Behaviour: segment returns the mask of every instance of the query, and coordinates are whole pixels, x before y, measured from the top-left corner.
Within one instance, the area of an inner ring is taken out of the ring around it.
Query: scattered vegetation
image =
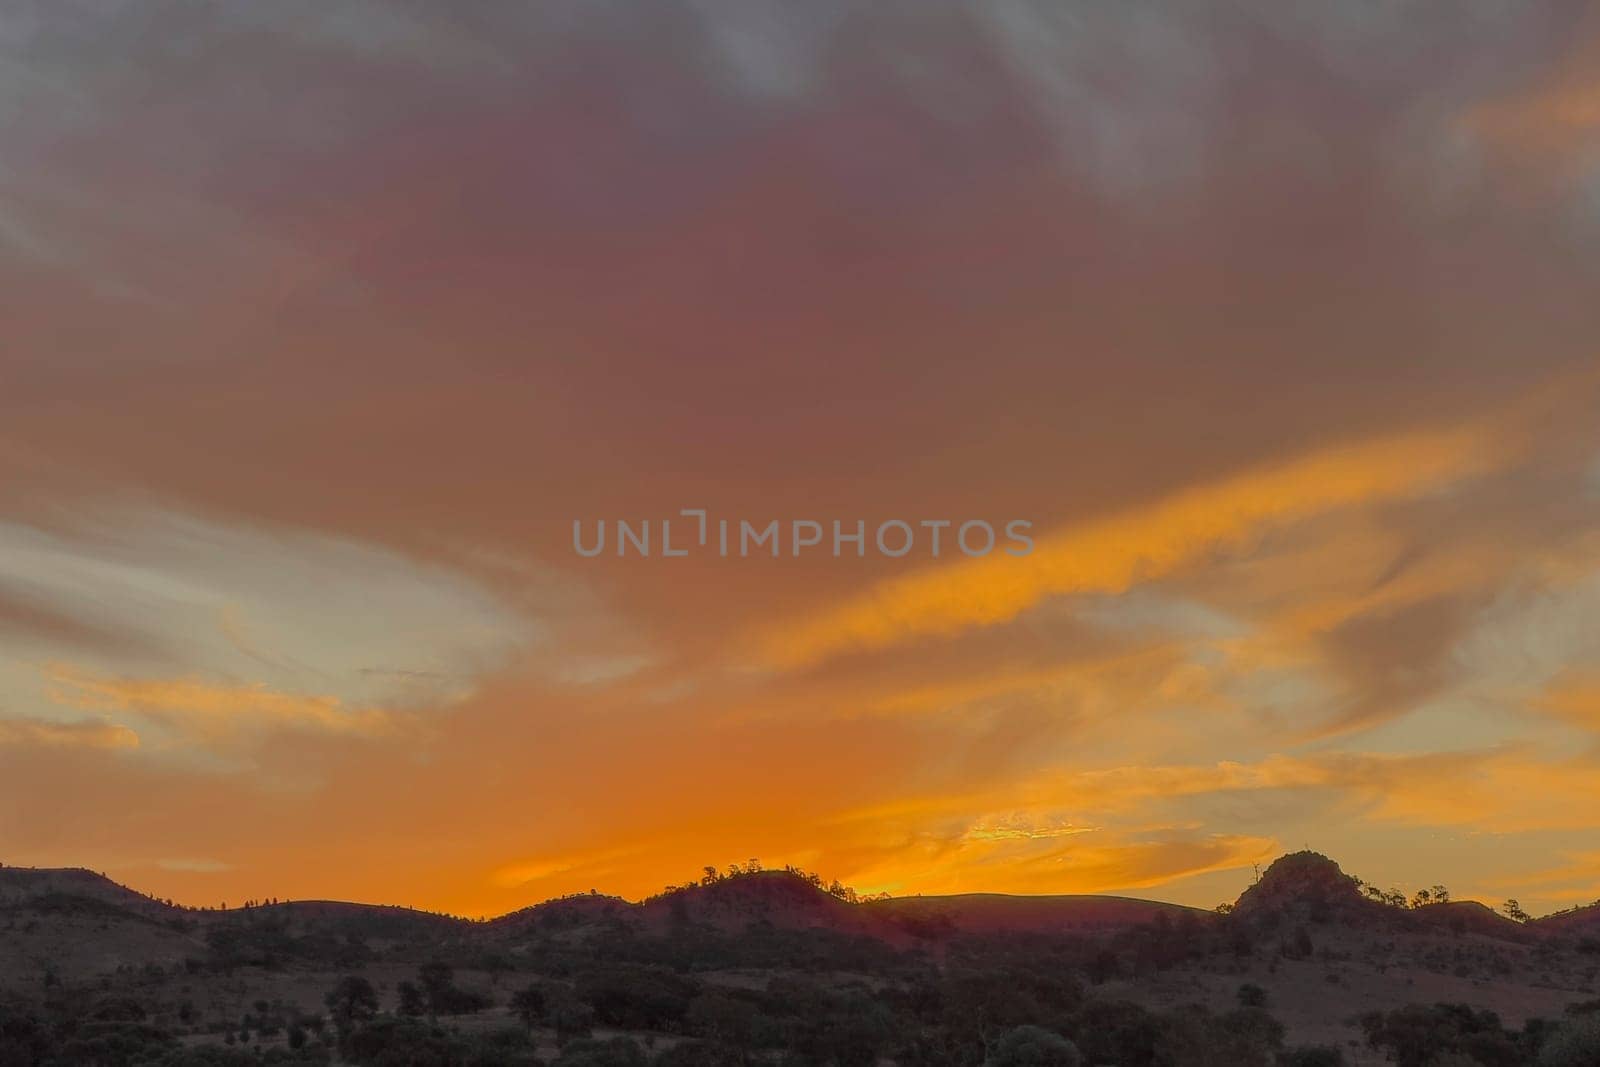
[[[1365,898],[1377,903],[1403,910],[1424,908],[1429,905],[1449,903],[1451,898],[1448,888],[1441,884],[1419,889],[1408,897],[1405,892],[1399,889],[1384,890],[1373,884],[1356,877],[1355,884]]]
[[[1538,939],[1497,942],[1464,938],[1446,923],[1382,913],[1373,888],[1306,853],[1268,872],[1235,906],[1215,913],[1154,911],[1148,921],[1099,929],[966,933],[924,910],[872,937],[847,916],[894,916],[893,908],[840,908],[868,898],[796,867],[769,871],[756,862],[717,868],[638,907],[591,893],[484,925],[389,909],[265,904],[203,920],[182,935],[186,958],[124,966],[91,979],[41,958],[35,978],[0,997],[0,1066],[271,1064],[616,1067],[877,1067],[986,1067],[1114,1064],[1126,1067],[1338,1067],[1349,1048],[1290,1042],[1285,1025],[1297,1010],[1280,974],[1352,986],[1396,962],[1395,937],[1416,936],[1411,972],[1488,981],[1518,970],[1548,988],[1555,969],[1592,991],[1559,1017],[1510,1029],[1482,1005],[1407,1003],[1351,1021],[1350,1038],[1402,1067],[1566,1067],[1600,1063],[1600,999],[1592,995],[1597,971],[1575,935],[1560,952]],[[52,891],[0,906],[0,934],[45,919],[90,939],[121,928],[170,928],[119,900]],[[1409,912],[1450,900],[1443,886],[1378,901]],[[1370,921],[1364,959],[1354,959],[1341,923]],[[1152,1000],[1150,989],[1193,991]]]
[[[751,859],[744,864],[730,864],[724,872],[711,864],[702,868],[703,873],[699,878],[680,885],[669,885],[647,901],[662,899],[693,888],[715,886],[722,883],[744,879],[769,873],[759,859]],[[853,888],[843,884],[837,878],[828,883],[819,875],[794,865],[784,865],[782,872],[828,894],[836,899],[849,903],[856,903],[873,900],[889,899],[889,893],[862,895]]]

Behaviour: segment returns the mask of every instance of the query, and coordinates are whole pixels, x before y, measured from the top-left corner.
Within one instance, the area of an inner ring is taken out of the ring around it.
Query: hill
[[[0,867],[0,909],[16,903],[52,896],[90,902],[132,915],[154,920],[169,919],[181,911],[169,903],[142,894],[121,885],[101,874],[82,868],[47,869],[43,868]]]
[[[560,898],[481,922],[399,908],[332,901],[295,901],[224,910],[190,910],[152,899],[86,870],[0,869],[0,1029],[11,1004],[37,1004],[42,1035],[86,1033],[138,1024],[139,1040],[200,1045],[245,1033],[259,1049],[285,1052],[290,1029],[329,1025],[329,992],[357,978],[372,988],[372,1042],[400,1041],[409,1062],[549,1063],[569,1010],[578,1027],[652,1043],[663,1055],[685,1042],[682,1063],[765,1062],[763,1058],[706,1059],[694,1041],[734,1042],[742,1049],[810,1049],[816,1063],[848,1061],[829,1041],[865,1042],[898,1063],[979,1063],[996,1021],[1046,1026],[1086,1043],[1102,1063],[1143,1062],[1104,1034],[1209,1047],[1210,1060],[1173,1055],[1153,1062],[1271,1063],[1277,1050],[1295,1044],[1332,1046],[1351,1065],[1382,1062],[1364,1022],[1407,1004],[1466,1006],[1425,1024],[1431,1032],[1490,1011],[1495,1042],[1534,1046],[1556,1020],[1600,1006],[1600,907],[1518,924],[1471,900],[1403,907],[1376,898],[1328,857],[1306,852],[1282,857],[1227,911],[1212,912],[1119,896],[974,894],[866,899],[793,869],[713,875],[638,903],[597,894]],[[347,1034],[326,1030],[306,1047],[338,1050],[343,1062],[370,1062],[343,1044]],[[904,1043],[921,1034],[958,1050],[930,1061]],[[528,1053],[522,1060],[477,1046],[497,1034]],[[448,1021],[419,1031],[418,1012]],[[427,1059],[432,1043],[455,1050],[441,1060]],[[1496,1063],[1532,1062],[1505,1052]]]
[[[1234,916],[1253,920],[1263,918],[1304,922],[1385,923],[1395,911],[1364,896],[1357,879],[1344,873],[1336,862],[1315,852],[1303,851],[1284,856],[1274,861],[1257,882],[1243,892],[1233,908]]]
[[[1567,936],[1583,936],[1600,938],[1600,901],[1592,904],[1553,914],[1534,920],[1527,924],[1529,928],[1542,933],[1550,933]]]
[[[294,937],[323,936],[393,941],[465,936],[480,928],[500,937],[530,930],[574,930],[609,926],[656,933],[686,924],[737,934],[753,925],[789,930],[822,929],[898,945],[1001,933],[1108,934],[1165,918],[1209,922],[1214,913],[1167,903],[1114,895],[1014,895],[989,893],[848,899],[824,889],[818,881],[791,870],[751,871],[675,888],[640,903],[596,893],[553,899],[482,923],[403,907],[331,901],[289,901],[231,909],[188,909],[142,894],[87,869],[0,867],[0,911],[24,908],[37,915],[76,916],[160,926],[203,936],[210,930],[240,924],[272,927]],[[1233,918],[1256,925],[1333,924],[1382,930],[1435,928],[1515,941],[1600,933],[1600,903],[1520,924],[1472,900],[1398,908],[1363,895],[1360,882],[1327,857],[1306,850],[1278,858],[1232,907]]]
[[[1212,919],[1212,913],[1178,905],[1117,896],[1081,895],[1051,895],[1017,896],[1001,894],[977,893],[947,896],[916,896],[865,902],[863,909],[880,915],[889,925],[916,936],[933,939],[961,936],[1008,933],[1075,934],[1107,933],[1154,922],[1158,916]]]
[[[788,931],[823,930],[839,935],[867,937],[900,947],[964,936],[1003,933],[1106,933],[1153,921],[1156,915],[1210,917],[1210,913],[1182,906],[1123,897],[1083,895],[1015,896],[1000,894],[974,894],[873,899],[853,902],[839,898],[795,872],[777,870],[748,873],[704,884],[679,887],[637,905],[613,896],[591,894],[557,899],[489,921],[490,927],[508,935],[536,931],[570,931],[609,927],[657,934],[687,925],[736,935],[756,926]]]

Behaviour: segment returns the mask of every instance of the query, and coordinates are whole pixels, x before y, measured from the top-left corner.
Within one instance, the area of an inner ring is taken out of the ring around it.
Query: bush
[[[423,965],[419,970],[420,989],[408,983],[402,983],[400,990],[402,1014],[415,1015],[421,1002],[426,1001],[427,1009],[436,1015],[451,1015],[474,1014],[493,1005],[492,997],[478,991],[462,989],[454,984],[453,969],[444,963],[435,961]]]
[[[1160,1017],[1160,1034],[1155,1062],[1182,1064],[1226,1064],[1230,1067],[1268,1067],[1275,1062],[1282,1045],[1283,1026],[1263,1009],[1242,1008],[1220,1015],[1214,1015],[1199,1005],[1188,1005]]]
[[[363,976],[349,975],[341,979],[323,999],[337,1028],[342,1031],[372,1018],[377,1013],[379,1006],[377,994],[370,981]]]
[[[563,988],[553,994],[547,1002],[546,1017],[548,1024],[556,1030],[558,1041],[564,1042],[576,1038],[587,1038],[591,1033],[595,1018],[594,1009],[588,1004],[576,998],[570,991]]]
[[[1372,1048],[1384,1050],[1401,1067],[1432,1067],[1435,1061],[1453,1052],[1467,1055],[1480,1064],[1495,1067],[1525,1062],[1525,1058],[1493,1012],[1477,1010],[1465,1004],[1437,1004],[1432,1006],[1412,1005],[1386,1013],[1375,1012],[1363,1017],[1360,1023]]]
[[[1025,1025],[1008,1030],[997,1042],[985,1062],[985,1067],[1080,1067],[1082,1056],[1074,1044],[1055,1032],[1037,1026]]]
[[[756,1030],[759,1012],[755,1004],[720,992],[709,992],[699,996],[690,1002],[686,1017],[686,1022],[690,1032],[721,1044],[747,1047],[752,1041]]]
[[[568,1044],[555,1061],[553,1067],[648,1067],[649,1061],[644,1052],[636,1042],[624,1037],[617,1037],[609,1040],[581,1039]]]
[[[1600,1063],[1600,1015],[1585,1015],[1559,1025],[1545,1042],[1537,1061],[1540,1067],[1590,1067]]]
[[[1140,1006],[1127,1001],[1089,1001],[1074,1020],[1073,1034],[1086,1059],[1091,1063],[1147,1064],[1157,1059],[1157,1047],[1162,1039],[1162,1023],[1159,1017]]]
[[[471,1040],[471,1047],[464,1062],[464,1067],[537,1067],[544,1062],[538,1058],[535,1043],[526,1030],[519,1028],[501,1028],[480,1034]]]
[[[737,1050],[727,1046],[698,1042],[681,1042],[659,1053],[652,1062],[652,1067],[745,1067],[749,1061]]]
[[[664,968],[616,965],[596,969],[580,975],[576,984],[577,997],[592,1006],[597,1023],[624,1029],[673,1029],[684,1020],[690,1000],[698,991],[696,983]]]

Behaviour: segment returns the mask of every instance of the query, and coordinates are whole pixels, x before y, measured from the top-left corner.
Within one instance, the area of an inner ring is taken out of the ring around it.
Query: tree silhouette
[[[368,1021],[376,1015],[379,1005],[377,994],[369,980],[362,976],[349,975],[342,978],[324,998],[324,1002],[337,1029],[344,1033],[359,1023]]]
[[[1023,1025],[1011,1029],[1000,1038],[985,1061],[986,1067],[1080,1067],[1082,1057],[1077,1047],[1059,1034],[1035,1025]]]
[[[537,983],[529,986],[513,995],[509,1005],[529,1029],[541,1024],[545,1020],[548,1010],[548,998],[543,987]]]
[[[398,983],[397,990],[399,998],[397,1010],[400,1015],[410,1017],[419,1017],[427,1013],[427,1000],[422,990],[414,983],[408,980]]]

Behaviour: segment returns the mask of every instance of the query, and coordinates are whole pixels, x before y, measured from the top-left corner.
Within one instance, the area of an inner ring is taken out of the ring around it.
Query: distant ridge
[[[0,907],[23,900],[35,900],[43,897],[56,896],[92,901],[152,920],[164,920],[181,913],[182,909],[119,884],[102,874],[83,868],[37,868],[0,866]]]
[[[1530,925],[1535,925],[1542,929],[1557,931],[1567,934],[1579,934],[1600,936],[1600,900],[1594,903],[1552,914],[1533,921]]]
[[[399,906],[330,901],[286,901],[224,909],[188,908],[152,898],[84,868],[39,868],[0,866],[0,908],[52,900],[90,902],[149,922],[205,925],[239,914],[268,914],[305,922],[361,917],[422,924],[440,930],[481,925],[504,934],[530,927],[576,927],[610,923],[655,932],[683,922],[737,933],[755,922],[780,929],[824,929],[901,944],[971,934],[1014,933],[1086,933],[1122,929],[1155,921],[1159,915],[1215,921],[1213,912],[1168,903],[1114,895],[1017,895],[994,893],[844,899],[794,871],[751,871],[679,887],[639,903],[598,893],[559,897],[482,922]],[[1520,924],[1474,901],[1453,901],[1409,909],[1392,907],[1363,895],[1360,882],[1319,852],[1303,851],[1279,857],[1239,898],[1231,914],[1249,922],[1440,925],[1503,937],[1600,933],[1600,902]]]
[[[560,898],[491,921],[491,925],[504,928],[577,926],[589,923],[610,923],[658,933],[684,923],[738,933],[757,923],[776,929],[820,929],[902,945],[963,935],[1029,931],[1059,933],[1122,929],[1151,921],[1159,914],[1209,916],[1208,912],[1171,904],[1122,897],[1085,895],[1021,896],[983,893],[844,901],[789,871],[763,871],[722,878],[709,884],[680,887],[638,904],[599,894]]]

